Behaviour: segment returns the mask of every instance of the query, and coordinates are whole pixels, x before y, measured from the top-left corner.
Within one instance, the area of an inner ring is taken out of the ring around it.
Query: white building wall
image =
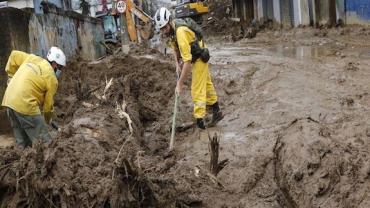
[[[301,14],[300,23],[302,25],[310,25],[309,7],[309,4],[307,0],[299,0],[300,2],[300,16]]]
[[[301,0],[296,0],[294,1],[293,1],[294,21],[294,27],[296,27],[300,25],[301,19],[300,1]]]
[[[281,14],[280,1],[278,0],[273,0],[273,7],[274,21],[278,22],[276,23],[281,23]]]
[[[13,1],[8,1],[8,7],[12,7],[20,9],[25,8],[34,8],[34,5],[33,0],[11,0]]]
[[[264,21],[264,17],[265,13],[264,15],[263,4],[263,0],[258,0],[257,3],[257,17],[259,18],[256,18],[260,21]]]
[[[308,2],[307,0],[296,0],[294,1],[293,1],[294,19],[294,26],[296,27],[302,25],[309,25],[310,23],[309,9]]]

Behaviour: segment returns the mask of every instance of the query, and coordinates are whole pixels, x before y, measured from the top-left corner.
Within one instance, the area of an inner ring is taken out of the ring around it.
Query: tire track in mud
[[[292,196],[290,195],[289,190],[284,184],[287,184],[280,175],[280,172],[282,168],[280,162],[280,152],[283,148],[285,144],[281,140],[283,132],[285,131],[294,125],[300,120],[304,120],[305,119],[317,122],[313,119],[309,117],[306,118],[297,118],[292,121],[287,123],[288,125],[281,126],[281,128],[275,132],[279,132],[273,150],[273,158],[264,166],[264,170],[262,174],[258,177],[251,187],[250,186],[246,193],[250,192],[257,187],[257,185],[261,182],[266,172],[267,166],[271,161],[273,164],[273,168],[274,172],[273,175],[274,181],[278,190],[277,197],[277,202],[283,207],[294,208],[298,207]],[[245,73],[242,79],[243,85],[250,91],[255,91],[252,87],[251,88],[254,76],[260,69],[259,67],[255,66],[250,68],[252,69]],[[277,73],[269,79],[259,84],[256,88],[259,88],[273,81],[279,77],[280,71],[277,71]],[[256,94],[256,92],[251,93]]]
[[[273,161],[274,167],[274,171],[273,175],[275,183],[278,189],[278,203],[283,207],[293,208],[297,208],[299,207],[292,197],[289,192],[289,188],[284,184],[288,184],[281,176],[282,173],[279,171],[282,171],[281,158],[280,153],[283,148],[284,148],[285,144],[285,143],[281,141],[283,135],[285,131],[294,126],[298,121],[305,120],[311,121],[316,123],[320,123],[310,117],[305,117],[307,118],[299,118],[295,119],[288,124],[288,126],[282,127],[277,136],[275,145],[273,149],[274,156]]]
[[[283,182],[278,171],[281,171],[280,156],[280,152],[282,148],[283,148],[285,144],[281,142],[281,136],[279,135],[276,139],[274,150],[273,149],[274,155],[273,161],[274,167],[274,175],[273,173],[274,180],[278,189],[278,203],[283,207],[293,208],[297,208],[298,207],[296,203],[293,199],[289,192],[289,190],[282,184],[286,184],[285,181]]]
[[[272,175],[277,188],[277,201],[281,207],[296,208],[298,207],[292,196],[290,194],[288,189],[281,180],[284,180],[280,176],[281,165],[280,164],[280,150],[283,149],[284,145],[281,141],[281,135],[284,131],[288,129],[300,120],[308,119],[309,120],[314,120],[311,118],[298,118],[284,124],[278,124],[278,130],[275,131],[279,134],[276,139],[276,142],[272,150],[273,152],[273,157],[268,160],[263,166],[263,170],[248,188],[247,190],[244,190],[244,194],[247,194],[254,190],[262,181],[266,174],[267,166],[271,163],[273,163],[273,169],[274,171]],[[264,81],[254,88],[252,85],[254,79],[257,72],[261,70],[260,66],[252,65],[250,69],[244,72],[242,76],[238,80],[232,80],[249,90],[243,93],[249,94],[251,93],[255,95],[257,94],[256,89],[261,87],[277,79],[281,72],[277,71],[273,76],[268,79]],[[234,94],[227,94],[228,99],[233,98],[240,95]],[[256,101],[258,96],[256,96],[249,101],[250,104]]]

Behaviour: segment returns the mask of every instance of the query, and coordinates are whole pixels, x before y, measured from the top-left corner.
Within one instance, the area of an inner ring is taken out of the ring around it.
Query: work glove
[[[50,112],[44,112],[44,116],[46,124],[50,125],[48,124],[50,124],[52,119],[52,114],[54,113]]]

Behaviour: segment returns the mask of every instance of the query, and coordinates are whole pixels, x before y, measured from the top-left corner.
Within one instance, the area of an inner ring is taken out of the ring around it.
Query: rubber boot
[[[209,125],[210,127],[214,126],[220,121],[224,118],[224,116],[221,110],[220,109],[218,102],[217,102],[211,106],[212,108],[212,113],[213,111],[211,123]]]
[[[197,119],[196,120],[196,124],[199,129],[205,130],[206,129],[203,118],[199,118]]]

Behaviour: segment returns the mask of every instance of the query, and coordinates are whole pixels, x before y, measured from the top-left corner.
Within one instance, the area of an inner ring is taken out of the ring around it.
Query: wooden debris
[[[129,126],[130,135],[131,134],[133,134],[132,120],[129,115],[130,114],[126,113],[126,109],[127,105],[125,101],[124,100],[120,106],[117,101],[116,104],[116,111],[118,114],[118,115],[121,119],[126,118],[127,122]]]
[[[218,167],[219,149],[219,140],[217,134],[216,132],[212,138],[211,137],[208,133],[209,140],[210,156],[210,165],[209,169],[211,173],[215,176],[218,174]]]
[[[108,90],[113,84],[113,78],[111,78],[108,82],[106,77],[106,85],[103,92],[102,98],[103,100],[107,100],[106,95],[106,93]]]
[[[210,155],[210,160],[209,169],[211,173],[215,176],[228,164],[228,159],[223,160],[220,162],[218,162],[219,158],[219,141],[217,133],[216,132],[212,138],[208,132],[209,143]]]

